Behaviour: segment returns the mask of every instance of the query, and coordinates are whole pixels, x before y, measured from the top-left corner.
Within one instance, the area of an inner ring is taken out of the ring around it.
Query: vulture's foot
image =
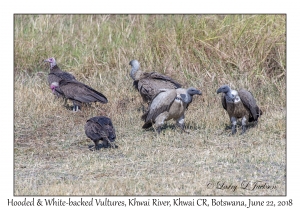
[[[96,150],[100,150],[102,148],[117,148],[119,147],[115,144],[99,144],[96,146],[95,147]]]
[[[100,144],[96,145],[90,145],[88,146],[91,151],[93,151],[98,150],[102,148],[102,145]]]
[[[184,129],[183,131],[182,129],[183,132],[189,134],[189,132]]]
[[[242,130],[241,135],[245,133],[246,131],[246,126],[244,125],[242,125]]]
[[[78,112],[76,111],[80,110],[80,107],[76,105],[74,105],[72,111],[74,112]]]
[[[114,149],[118,148],[118,144],[117,146],[115,143],[111,143],[107,146],[110,148],[114,148]]]
[[[99,144],[96,146],[95,147],[96,150],[100,150],[102,148],[107,148],[110,146],[102,144]]]
[[[118,148],[118,144],[117,146],[115,143],[113,148]]]
[[[95,145],[89,145],[88,147],[92,152],[95,148]]]
[[[162,129],[160,125],[159,128],[158,126],[156,130],[158,134],[160,134]]]
[[[185,133],[189,134],[188,130],[187,132],[186,129],[183,127],[184,128],[180,127],[181,129],[181,133]]]
[[[232,128],[232,135],[236,134],[236,125],[233,125]]]

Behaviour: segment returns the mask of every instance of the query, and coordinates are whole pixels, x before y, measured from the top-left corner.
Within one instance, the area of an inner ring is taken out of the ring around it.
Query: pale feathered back
[[[156,72],[147,73],[140,70],[140,65],[138,61],[137,60],[133,60],[128,64],[132,66],[130,73],[131,78],[134,80],[133,84],[134,86],[139,92],[142,97],[144,102],[149,102],[158,94],[160,89],[176,89],[181,87],[181,85],[177,82],[171,78],[162,74],[160,74]]]
[[[147,111],[143,114],[142,118],[145,123],[142,128],[148,128],[152,126],[152,123],[155,123],[157,128],[159,129],[158,132],[160,132],[160,127],[165,123],[163,122],[172,119],[178,122],[177,123],[183,130],[184,124],[184,113],[188,104],[192,102],[193,95],[201,95],[202,93],[198,90],[194,88],[184,89],[180,88],[178,89],[160,89],[160,93],[157,94],[152,100]]]

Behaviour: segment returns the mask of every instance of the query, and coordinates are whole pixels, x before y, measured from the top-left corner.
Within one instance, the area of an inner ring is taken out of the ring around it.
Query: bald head
[[[50,66],[51,68],[55,66],[56,64],[56,62],[54,58],[52,57],[53,58],[49,58],[43,61],[46,62],[50,63]]]

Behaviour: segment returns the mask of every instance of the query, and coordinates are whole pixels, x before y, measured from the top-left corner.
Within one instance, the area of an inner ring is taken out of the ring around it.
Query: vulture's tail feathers
[[[151,122],[147,122],[141,127],[144,129],[150,128],[152,126],[152,122],[150,121]]]

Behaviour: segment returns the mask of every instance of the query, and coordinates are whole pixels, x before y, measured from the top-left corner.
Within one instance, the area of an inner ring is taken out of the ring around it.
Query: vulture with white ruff
[[[56,82],[59,83],[59,81],[63,79],[69,81],[77,81],[75,77],[71,74],[67,72],[61,70],[58,66],[54,58],[53,57],[45,60],[43,61],[50,63],[50,72],[48,75],[48,81],[49,87],[52,83]],[[62,91],[55,91],[57,92],[53,92],[56,96],[61,97],[65,97],[61,94],[59,93]]]
[[[85,125],[85,133],[89,139],[90,138],[95,144],[95,149],[98,150],[101,148],[106,148],[111,146],[115,148],[119,147],[114,143],[114,142],[116,138],[115,130],[111,120],[110,118],[103,116],[96,116],[98,117],[93,117],[88,120],[87,121]],[[99,144],[100,139],[102,142],[102,144]]]
[[[78,110],[82,104],[83,103],[98,102],[103,103],[107,103],[108,101],[106,97],[101,93],[86,85],[80,82],[76,81],[73,81],[61,80],[58,82],[53,82],[50,86],[53,92],[54,93],[58,92],[60,94],[64,96],[64,97],[73,101],[73,111],[78,111]]]
[[[129,64],[129,65],[133,66],[132,67],[130,74],[131,78],[134,80],[133,85],[139,92],[143,99],[143,101],[148,103],[158,94],[160,89],[174,89],[181,88],[181,85],[170,77],[160,74],[156,72],[146,73],[139,69],[140,65],[138,61],[136,60],[131,60]]]
[[[151,127],[154,122],[155,126],[158,133],[162,132],[161,131],[161,127],[163,126],[164,122],[173,119],[176,121],[176,125],[180,127],[184,132],[184,121],[185,115],[184,115],[187,105],[191,102],[194,95],[203,95],[198,89],[191,87],[187,89],[180,88],[176,89],[161,89],[159,93],[155,96],[149,105],[147,112],[143,114],[142,118],[145,122],[142,128],[146,129],[147,128]]]
[[[229,116],[232,126],[232,134],[236,134],[236,128],[237,120],[242,117],[242,134],[245,133],[246,129],[246,123],[249,122],[253,122],[257,123],[258,119],[262,113],[262,112],[259,108],[256,103],[256,101],[251,92],[248,91],[244,89],[238,90],[240,91],[233,90],[232,91],[228,85],[223,85],[217,90],[217,94],[222,92],[222,96],[221,99],[223,108],[226,110]]]

